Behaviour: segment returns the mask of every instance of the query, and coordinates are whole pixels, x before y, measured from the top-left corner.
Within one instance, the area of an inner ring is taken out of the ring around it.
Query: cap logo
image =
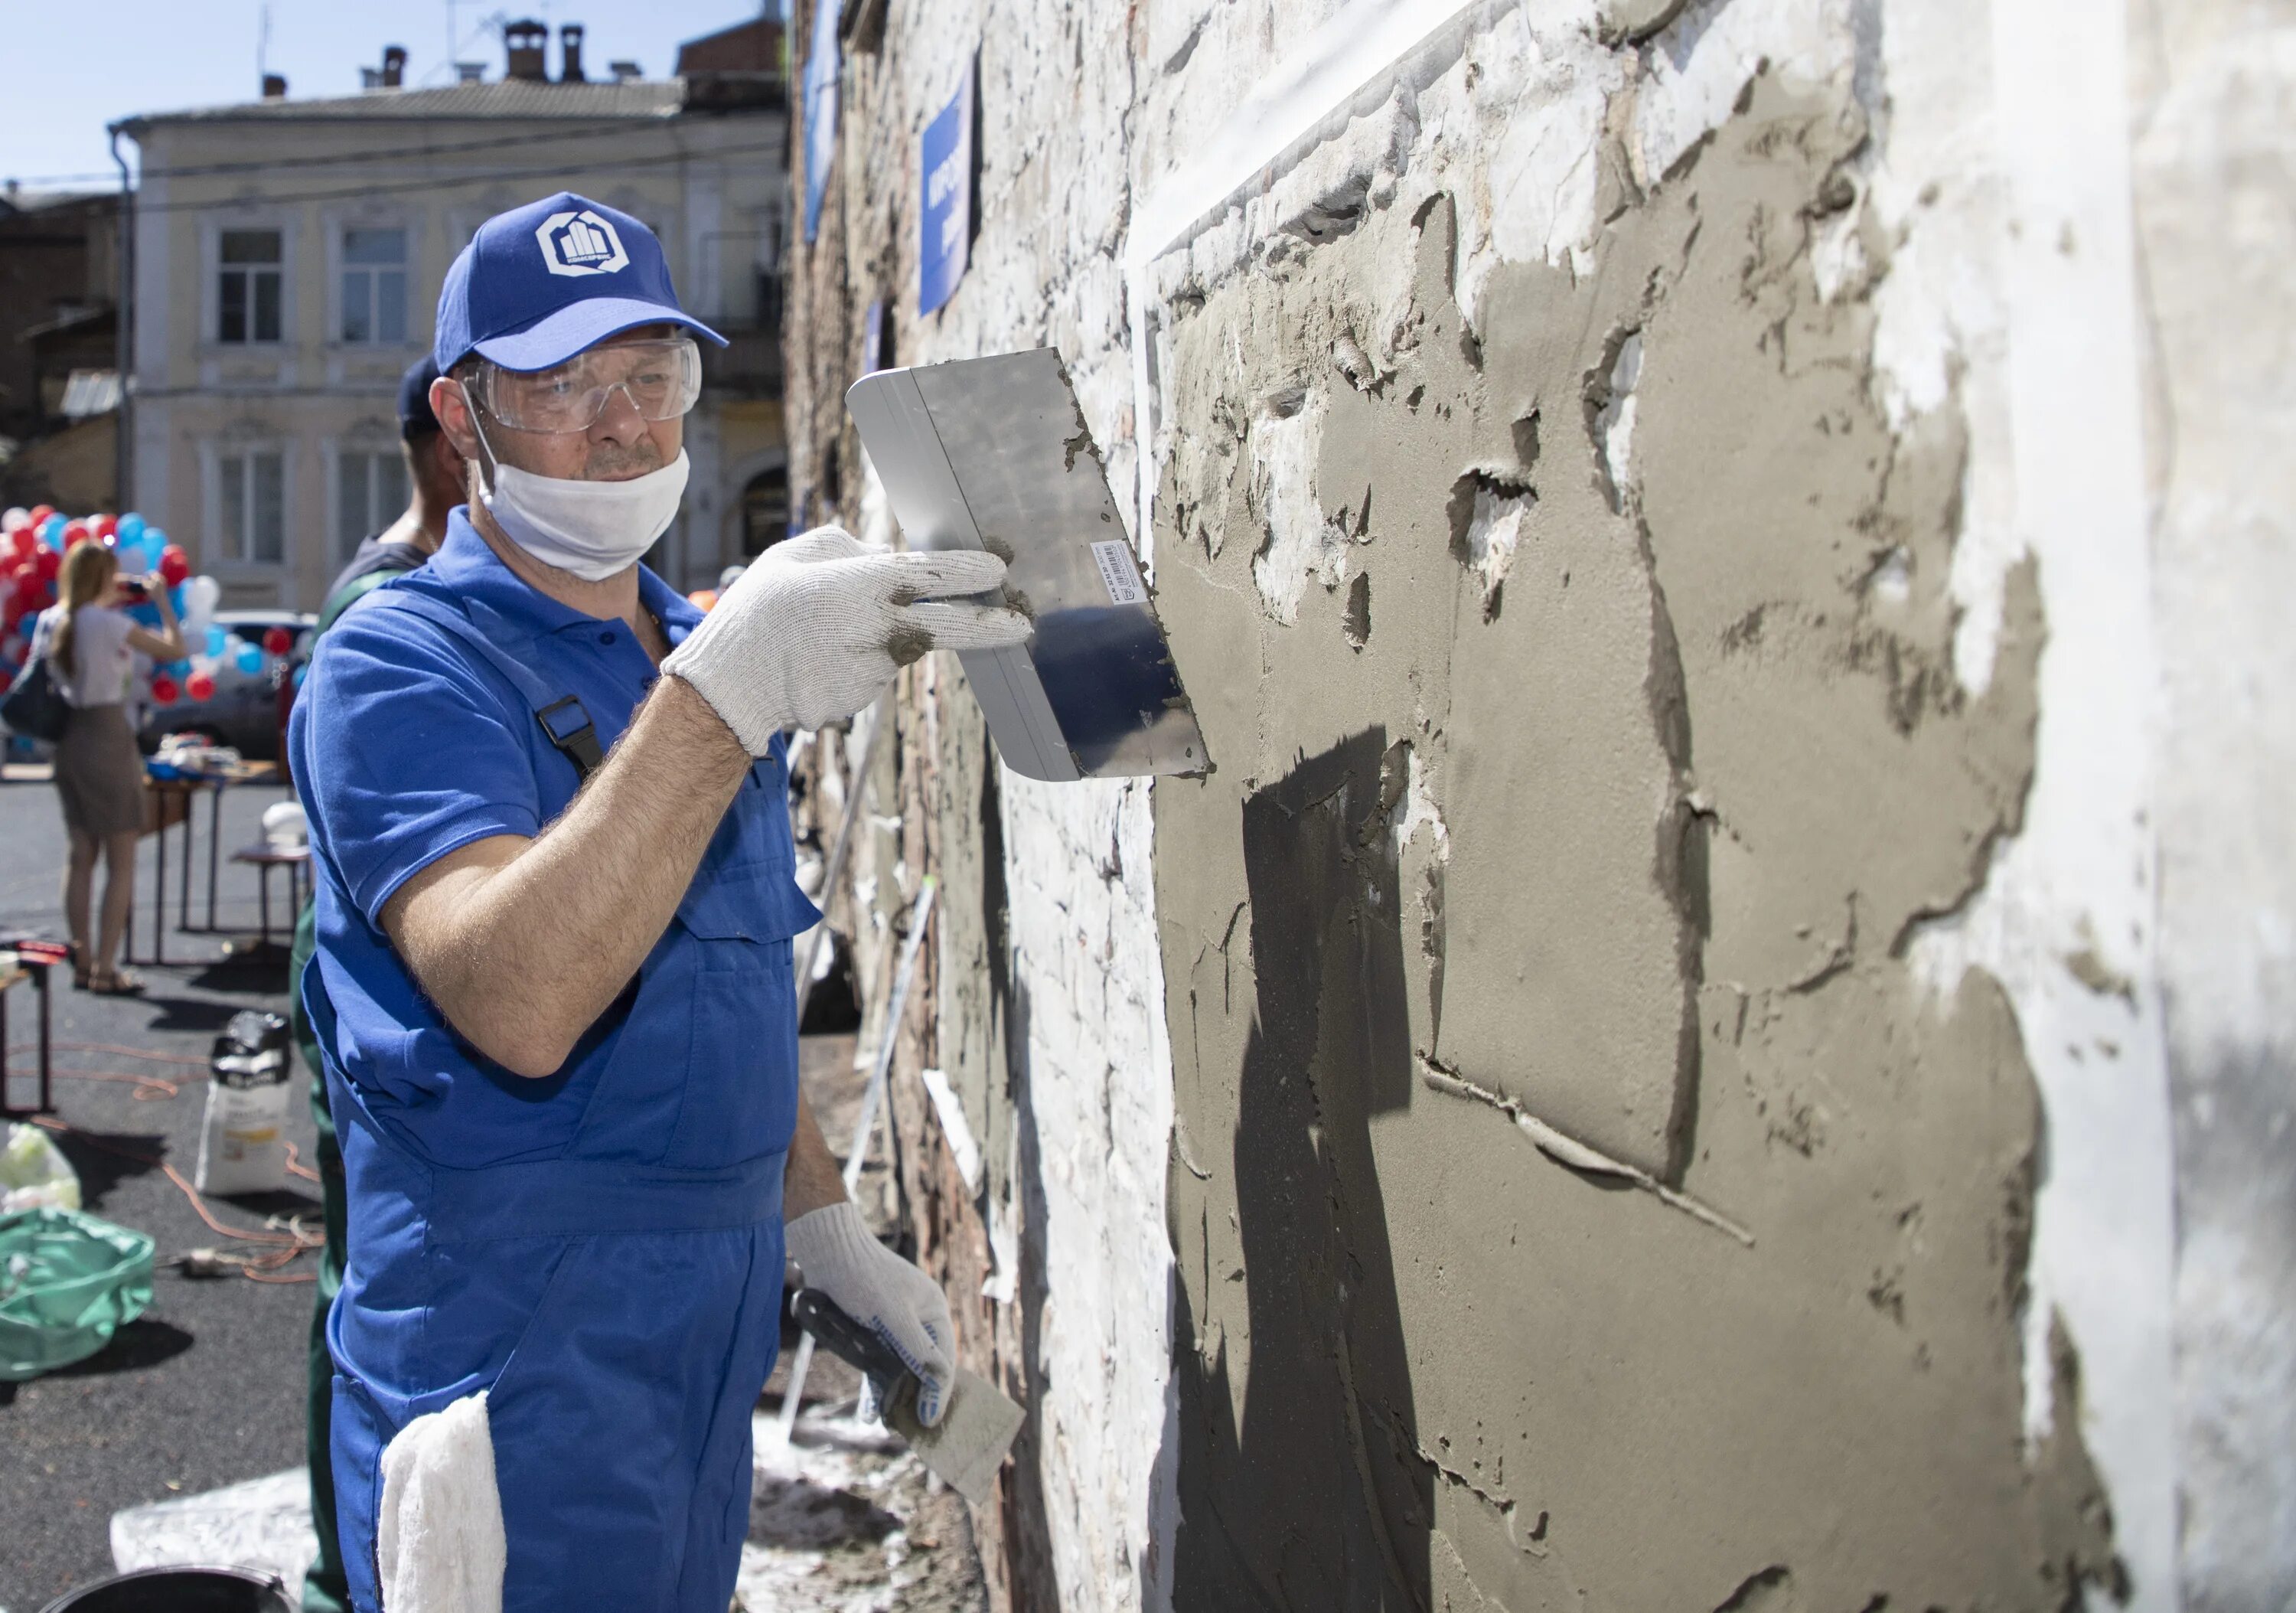
[[[592,209],[558,212],[550,215],[535,232],[547,269],[552,275],[577,276],[614,273],[627,266],[629,259],[612,224]]]

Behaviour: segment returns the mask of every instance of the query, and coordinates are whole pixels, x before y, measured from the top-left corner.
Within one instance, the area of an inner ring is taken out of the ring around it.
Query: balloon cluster
[[[212,621],[221,588],[211,576],[193,575],[188,556],[163,531],[135,513],[72,517],[45,505],[0,512],[0,683],[12,679],[28,653],[37,615],[56,601],[63,557],[78,542],[96,542],[114,551],[122,575],[160,574],[193,654],[188,659],[152,668],[150,698],[164,706],[184,697],[205,701],[216,692],[215,671],[226,661],[250,676],[264,671],[267,655],[284,654],[293,641],[284,629],[272,629],[262,646],[239,642]],[[159,629],[162,620],[157,605],[148,601],[128,606],[128,613],[145,627]]]

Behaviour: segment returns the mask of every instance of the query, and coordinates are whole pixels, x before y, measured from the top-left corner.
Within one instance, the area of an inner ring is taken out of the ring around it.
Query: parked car
[[[155,750],[163,735],[196,731],[213,744],[232,746],[248,760],[276,761],[280,756],[281,687],[308,654],[316,617],[288,610],[226,610],[216,613],[213,623],[229,637],[225,653],[212,668],[216,691],[203,702],[184,696],[167,705],[147,703],[138,738],[146,754]],[[252,674],[241,670],[235,658],[242,643],[260,648],[266,635],[275,627],[287,629],[294,640],[284,656],[266,655],[263,670]]]

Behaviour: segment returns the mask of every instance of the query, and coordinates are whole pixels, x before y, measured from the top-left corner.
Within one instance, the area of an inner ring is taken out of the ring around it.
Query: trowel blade
[[[884,1411],[886,1424],[907,1441],[926,1467],[974,1505],[988,1505],[999,1467],[1026,1418],[1023,1409],[988,1379],[961,1366],[956,1368],[942,1418],[930,1428],[918,1422],[915,1411],[916,1378],[906,1375]]]

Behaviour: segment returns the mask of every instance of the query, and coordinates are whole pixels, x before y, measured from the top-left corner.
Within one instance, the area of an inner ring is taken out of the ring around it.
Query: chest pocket
[[[777,754],[753,765],[676,914],[693,974],[691,1042],[679,1110],[663,1164],[680,1168],[713,1169],[785,1149],[793,1131],[797,1097],[792,939],[819,918],[794,883],[786,810],[786,778]]]

